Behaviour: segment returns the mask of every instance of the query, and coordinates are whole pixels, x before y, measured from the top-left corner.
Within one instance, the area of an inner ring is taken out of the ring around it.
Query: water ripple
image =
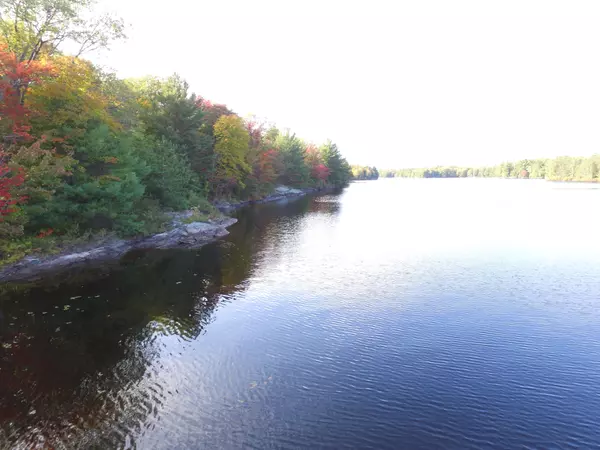
[[[30,288],[3,297],[0,302],[0,448],[240,448],[281,449],[400,448],[423,449],[600,448],[600,325],[597,294],[600,290],[600,241],[591,238],[600,210],[593,210],[587,223],[547,216],[546,211],[576,208],[579,196],[535,188],[536,184],[516,184],[500,194],[491,184],[425,184],[406,180],[392,186],[382,182],[353,184],[344,194],[273,207],[261,206],[242,213],[229,241],[192,252],[145,252],[131,256],[115,273],[87,276],[80,282]],[[571,235],[568,245],[551,237]],[[390,195],[403,205],[390,208]],[[508,202],[509,195],[519,196],[523,202]],[[584,191],[598,200],[599,191]]]

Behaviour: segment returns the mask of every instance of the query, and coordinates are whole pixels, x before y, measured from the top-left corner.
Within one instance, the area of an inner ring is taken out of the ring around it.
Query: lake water
[[[129,255],[116,265],[75,275],[68,281],[24,290],[4,289],[0,305],[0,448],[50,446],[57,448],[252,448],[261,449],[330,448],[423,449],[600,448],[600,186],[509,180],[452,179],[448,180],[384,180],[354,183],[341,194],[302,199],[285,205],[264,205],[241,212],[229,238],[197,251],[154,251]]]

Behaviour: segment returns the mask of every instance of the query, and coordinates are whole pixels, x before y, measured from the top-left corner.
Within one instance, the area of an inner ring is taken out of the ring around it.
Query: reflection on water
[[[52,280],[46,280],[44,285],[35,287],[4,286],[0,308],[0,329],[2,340],[0,351],[0,436],[7,444],[19,442],[26,446],[47,441],[56,444],[102,442],[112,445],[131,443],[132,433],[139,432],[148,416],[156,414],[166,393],[163,386],[151,383],[152,373],[159,370],[156,359],[173,355],[172,349],[166,349],[161,337],[176,336],[179,341],[195,340],[210,322],[220,298],[243,289],[255,256],[266,243],[265,235],[279,218],[291,219],[309,213],[334,213],[338,204],[302,200],[274,207],[264,206],[239,214],[240,221],[229,242],[207,246],[198,251],[151,251],[130,253],[121,261],[120,265],[107,273],[98,270],[74,274],[68,283],[52,286]]]
[[[114,267],[74,274],[68,281],[38,286],[2,287],[0,306],[0,447],[24,448],[52,446],[59,448],[345,448],[591,448],[600,445],[600,325],[597,304],[600,288],[600,244],[593,233],[600,217],[598,190],[573,190],[535,182],[498,183],[492,180],[387,180],[354,184],[342,194],[252,208],[242,212],[228,239],[196,251],[153,251],[130,253]],[[586,221],[575,221],[559,213],[569,208],[586,212]]]

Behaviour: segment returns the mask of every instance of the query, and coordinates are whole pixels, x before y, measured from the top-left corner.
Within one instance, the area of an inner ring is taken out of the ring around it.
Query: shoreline
[[[269,203],[283,200],[287,200],[304,196],[309,194],[313,194],[331,192],[333,188],[310,188],[296,189],[283,186],[278,186],[273,193],[263,198],[252,200],[243,201],[235,203],[231,203],[224,201],[215,202],[214,205],[217,209],[223,213],[229,213],[243,207],[259,204]]]
[[[52,255],[30,255],[0,268],[0,284],[19,282],[33,282],[74,269],[93,268],[105,263],[117,261],[130,252],[136,250],[167,249],[198,249],[228,235],[228,228],[238,222],[236,218],[226,216],[213,221],[184,223],[183,220],[192,215],[190,210],[173,214],[174,218],[168,231],[148,236],[126,239],[113,238],[106,241],[98,241],[77,246]],[[315,188],[295,189],[279,186],[273,193],[261,199],[232,203],[221,201],[214,204],[221,213],[227,214],[246,206],[295,199],[328,190]]]
[[[457,179],[464,180],[469,179],[492,180],[508,180],[531,181],[543,181],[549,183],[561,183],[600,184],[600,179],[584,180],[565,180],[557,179],[535,178],[502,177],[380,177],[379,180],[407,179],[416,180],[446,180]],[[357,181],[369,181],[367,180],[354,180]]]

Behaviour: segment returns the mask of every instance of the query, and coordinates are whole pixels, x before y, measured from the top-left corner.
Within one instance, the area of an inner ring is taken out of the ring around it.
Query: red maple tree
[[[255,176],[260,183],[266,184],[275,182],[279,173],[282,169],[280,166],[281,165],[279,152],[274,149],[270,149],[261,153],[259,156],[254,172],[255,172]]]
[[[306,157],[305,159],[310,169],[312,178],[319,181],[326,181],[330,173],[329,169],[323,162],[322,156],[318,148],[313,144],[308,144],[306,150]]]
[[[330,169],[328,167],[323,164],[318,164],[312,168],[312,174],[313,178],[318,179],[316,180],[326,181],[330,173]]]
[[[0,43],[0,72],[3,76],[0,80],[0,125],[3,131],[10,133],[4,136],[4,140],[11,144],[20,141],[26,141],[31,139],[29,121],[30,112],[25,105],[25,95],[28,87],[33,83],[41,82],[46,77],[52,75],[53,71],[51,65],[45,62],[33,60],[21,62],[14,53],[7,50],[6,44]]]

